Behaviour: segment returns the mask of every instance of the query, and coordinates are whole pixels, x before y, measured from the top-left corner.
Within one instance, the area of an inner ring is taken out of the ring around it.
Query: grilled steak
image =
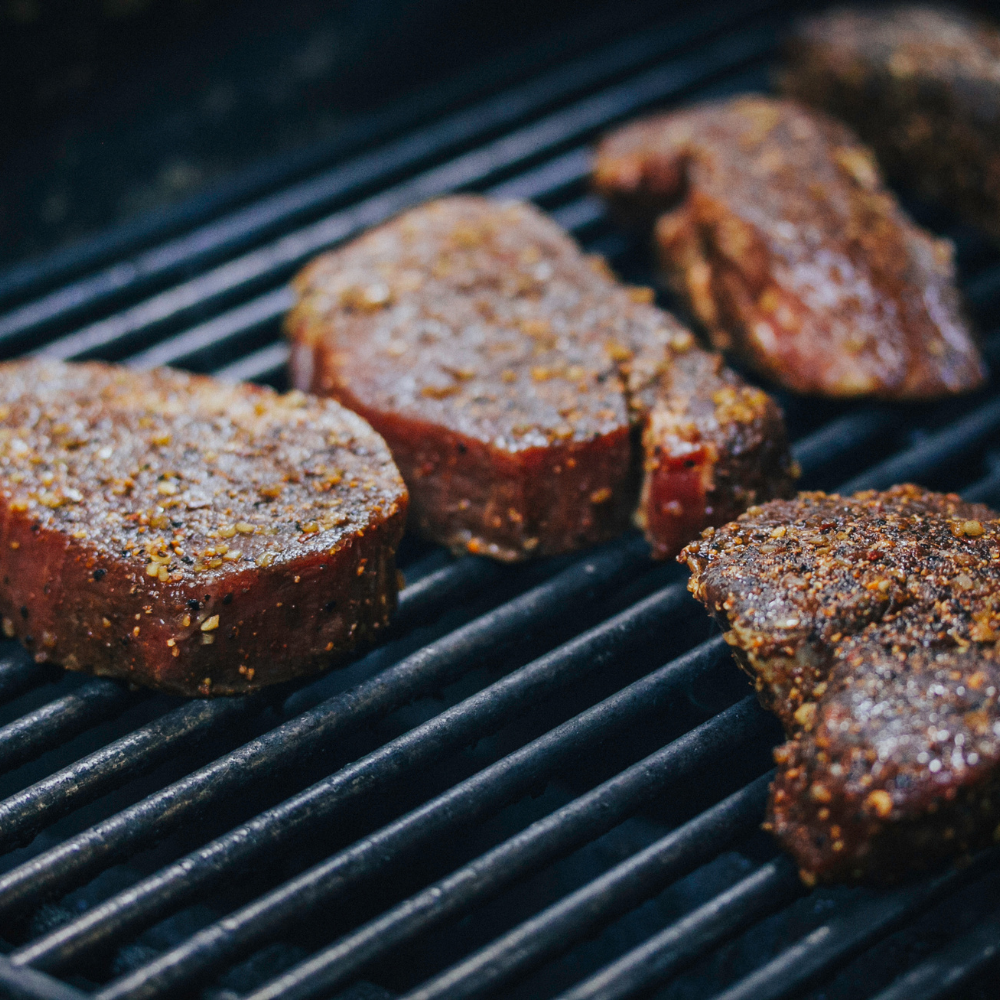
[[[891,399],[922,399],[969,391],[984,381],[984,366],[959,308],[950,243],[934,239],[914,225],[883,185],[869,152],[843,125],[789,101],[747,97],[658,116],[624,127],[600,144],[594,176],[596,187],[628,221],[656,216],[655,239],[664,275],[707,329],[716,348],[731,350],[754,369],[795,391],[838,397],[870,396]]]
[[[779,715],[790,740],[775,752],[779,771],[771,791],[768,822],[782,844],[794,855],[807,882],[848,878],[885,882],[991,842],[1000,819],[1000,653],[1000,521],[991,509],[909,485],[883,493],[867,492],[848,498],[812,492],[752,509],[735,521],[687,547],[682,555],[693,571],[689,587],[720,621],[739,661],[754,679],[761,701]]]
[[[635,519],[644,528],[656,558],[672,557],[706,525],[722,525],[759,500],[790,495],[798,472],[788,452],[787,437],[780,409],[764,391],[748,385],[725,364],[721,355],[700,350],[685,330],[679,338],[668,325],[655,329],[651,324],[632,328],[629,351],[621,371],[632,412],[641,429],[642,492]],[[679,353],[662,343],[667,339],[686,348]],[[656,311],[651,318],[671,316]]]
[[[244,692],[322,668],[384,627],[396,602],[395,548],[402,534],[408,496],[384,443],[359,417],[334,403],[247,385],[231,386],[165,369],[143,374],[100,364],[73,365],[30,361],[0,364],[0,612],[5,634],[23,641],[37,658],[190,696]]]
[[[874,149],[889,176],[927,198],[947,204],[996,237],[1000,237],[1000,30],[959,11],[911,5],[871,10],[839,9],[802,21],[789,42],[789,66],[781,81],[787,92],[812,105],[822,107],[848,122]]]
[[[657,554],[673,554],[703,526],[789,488],[788,455],[780,413],[766,395],[745,385],[715,358],[696,348],[689,332],[650,303],[651,291],[620,286],[601,261],[588,260],[562,230],[529,205],[456,196],[419,207],[312,263],[297,280],[300,302],[288,318],[294,384],[334,397],[369,420],[386,439],[410,489],[413,524],[430,537],[457,548],[506,560],[562,552],[612,537],[626,528],[635,505],[641,471],[634,439],[642,435],[648,460],[642,515]]]

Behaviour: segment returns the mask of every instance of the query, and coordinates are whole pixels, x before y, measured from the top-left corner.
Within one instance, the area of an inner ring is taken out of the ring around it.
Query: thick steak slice
[[[837,9],[802,21],[788,42],[789,63],[781,82],[788,93],[813,106],[823,108],[850,124],[874,150],[888,175],[926,198],[947,204],[996,237],[1000,236],[1000,29],[958,10],[912,5],[875,9]]]
[[[421,206],[312,263],[297,279],[300,302],[288,318],[294,384],[336,398],[368,419],[386,439],[411,491],[413,523],[425,534],[450,546],[507,560],[566,551],[612,537],[625,529],[635,506],[641,470],[634,441],[645,430],[657,483],[648,496],[647,530],[660,555],[673,553],[721,510],[787,489],[788,456],[780,414],[770,399],[753,391],[774,438],[757,446],[746,477],[735,483],[729,473],[753,447],[745,434],[701,413],[702,397],[743,384],[703,351],[674,319],[649,304],[649,290],[624,288],[601,263],[588,259],[560,228],[529,205],[456,196]],[[646,396],[631,391],[632,362],[642,364]],[[656,406],[672,416],[653,427]],[[700,381],[686,372],[708,372]]]
[[[962,316],[949,242],[933,239],[908,218],[880,180],[871,155],[843,125],[789,101],[746,97],[653,117],[630,125],[609,136],[599,147],[594,177],[596,187],[627,220],[657,215],[655,241],[667,279],[707,329],[716,348],[732,350],[753,369],[796,391],[838,397],[870,396],[891,399],[926,399],[970,390],[980,385],[986,373],[972,336]]]
[[[19,638],[40,659],[189,696],[239,693],[321,669],[385,626],[396,603],[395,549],[403,530],[408,495],[383,441],[356,415],[334,403],[247,385],[232,386],[166,369],[143,374],[97,363],[79,365],[29,361],[0,364],[0,612],[6,636]]]
[[[287,321],[293,345],[292,371],[295,385],[334,397],[369,420],[386,439],[412,493],[411,525],[447,545],[504,559],[565,551],[612,537],[626,527],[634,504],[628,414],[614,362],[605,352],[602,338],[628,294],[620,288],[610,301],[588,293],[605,285],[559,228],[524,206],[491,204],[475,198],[452,198],[419,208],[314,261],[296,281],[301,300]]]
[[[850,498],[814,493],[753,508],[737,520],[689,545],[682,555],[693,571],[690,587],[720,621],[740,663],[753,676],[762,702],[779,715],[790,741],[776,751],[778,774],[772,788],[768,821],[779,840],[795,857],[806,881],[858,878],[882,883],[992,842],[1000,817],[1000,654],[1000,522],[989,508],[902,485],[884,493],[866,492]]]

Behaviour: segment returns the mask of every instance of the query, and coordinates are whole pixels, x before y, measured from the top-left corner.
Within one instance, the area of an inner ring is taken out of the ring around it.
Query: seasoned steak
[[[788,46],[789,65],[781,83],[788,93],[813,106],[824,108],[849,123],[874,149],[889,176],[925,197],[948,205],[996,237],[1000,237],[1000,29],[955,9],[936,9],[916,4],[869,10],[858,8],[838,9],[801,21]]]
[[[755,370],[795,391],[837,397],[869,396],[890,399],[924,399],[968,391],[983,383],[983,363],[960,309],[950,243],[933,239],[907,217],[880,179],[869,151],[841,124],[789,101],[745,96],[736,100],[709,103],[634,123],[609,136],[598,149],[594,178],[597,189],[629,221],[656,216],[655,241],[665,276],[707,329],[716,348],[731,350]]]
[[[791,459],[781,410],[764,391],[749,385],[724,364],[723,356],[698,349],[687,330],[679,336],[667,325],[656,328],[651,325],[632,327],[631,336],[614,344],[629,343],[629,349],[621,366],[625,391],[641,433],[642,488],[635,519],[642,526],[657,558],[672,557],[705,526],[725,524],[755,502],[791,495],[799,471]]]
[[[704,525],[753,501],[788,489],[788,455],[780,412],[764,394],[750,388],[695,346],[690,333],[652,304],[649,290],[624,288],[601,263],[588,259],[560,228],[527,204],[455,196],[419,207],[312,263],[296,280],[300,301],[288,318],[294,384],[336,398],[368,419],[386,439],[411,491],[413,522],[421,532],[454,548],[508,560],[567,551],[612,537],[626,528],[635,506],[641,469],[635,437],[643,435],[649,460],[643,506],[645,526],[659,555],[673,554]],[[742,401],[735,414],[724,409],[730,395]]]
[[[395,549],[402,534],[408,495],[383,441],[357,416],[335,403],[248,385],[232,386],[166,369],[142,374],[107,365],[26,361],[0,364],[0,614],[6,636],[19,638],[37,658],[190,696],[241,693],[323,668],[385,626],[396,602]]]
[[[775,754],[779,769],[771,791],[768,824],[796,859],[806,882],[851,878],[883,883],[992,842],[1000,817],[1000,653],[1000,521],[991,509],[911,486],[898,486],[884,493],[866,492],[847,498],[814,492],[757,507],[687,547],[681,557],[692,569],[690,588],[720,621],[740,663],[753,676],[761,701],[778,715],[790,738]]]

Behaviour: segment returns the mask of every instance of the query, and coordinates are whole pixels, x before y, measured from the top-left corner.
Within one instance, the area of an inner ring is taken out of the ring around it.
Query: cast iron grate
[[[837,888],[806,893],[786,859],[758,833],[777,728],[749,696],[675,566],[653,566],[642,541],[632,535],[591,553],[515,568],[458,559],[409,539],[400,558],[408,580],[391,640],[344,669],[302,685],[229,700],[181,702],[38,666],[10,643],[0,648],[0,987],[9,997],[118,1000],[165,997],[561,997],[779,998],[806,995],[887,1000],[941,997],[969,982],[997,958],[997,853],[890,892]],[[601,130],[645,108],[765,86],[788,4],[760,2],[688,9],[386,140],[374,129],[368,147],[207,220],[178,218],[169,238],[114,233],[64,259],[0,276],[0,351],[120,359],[137,366],[165,363],[280,384],[286,352],[278,336],[289,274],[312,254],[422,199],[457,189],[533,198],[631,280],[648,280],[645,253],[612,229],[587,191],[588,145]],[[1000,394],[995,384],[973,398],[925,407],[840,406],[784,400],[806,486],[857,489],[911,479],[986,501],[1000,496],[1000,469],[992,449],[1000,424]],[[965,289],[994,365],[1000,358],[1000,256],[968,232],[955,229]]]

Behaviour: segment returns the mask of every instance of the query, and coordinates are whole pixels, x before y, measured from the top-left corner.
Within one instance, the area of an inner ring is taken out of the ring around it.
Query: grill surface
[[[408,581],[390,641],[343,669],[306,684],[228,700],[181,702],[38,666],[10,642],[0,654],[0,993],[23,998],[293,998],[626,997],[768,999],[798,996],[928,1000],[966,989],[998,958],[1000,851],[887,893],[840,886],[806,893],[790,865],[758,831],[778,728],[748,695],[722,641],[687,594],[679,567],[652,565],[644,542],[632,535],[594,552],[517,568],[452,557],[408,538],[400,559]],[[286,352],[278,337],[288,275],[311,255],[420,200],[458,189],[532,198],[632,281],[648,281],[647,254],[613,230],[585,188],[589,142],[607,126],[650,107],[765,86],[787,4],[710,5],[615,40],[502,91],[384,140],[385,122],[374,122],[351,159],[331,149],[310,175],[210,218],[180,209],[168,240],[143,227],[105,236],[69,254],[0,275],[0,353],[119,359],[138,367],[167,363],[280,385]],[[783,399],[806,487],[852,490],[912,480],[989,502],[1000,498],[1000,464],[991,450],[1000,428],[1000,386],[973,397],[928,407],[851,406]],[[924,221],[956,238],[965,292],[994,366],[1000,358],[1000,256],[977,238],[924,211]]]

